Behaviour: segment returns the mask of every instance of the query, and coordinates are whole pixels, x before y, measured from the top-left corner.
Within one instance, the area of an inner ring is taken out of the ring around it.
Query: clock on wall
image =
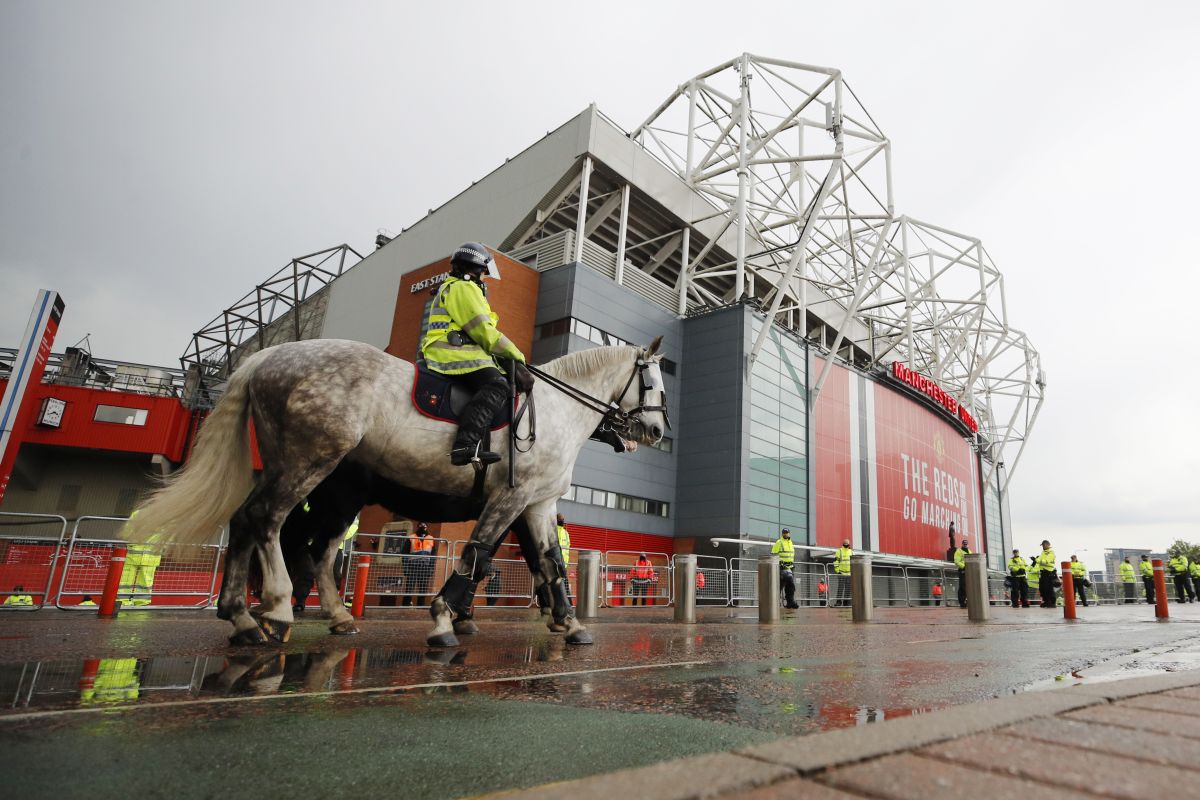
[[[48,397],[43,400],[37,420],[37,424],[47,427],[56,428],[61,427],[67,403],[63,400],[52,397]]]

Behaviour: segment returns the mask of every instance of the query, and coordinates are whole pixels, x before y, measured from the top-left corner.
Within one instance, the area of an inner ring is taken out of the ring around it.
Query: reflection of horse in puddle
[[[334,668],[345,661],[352,651],[348,650],[337,650],[328,652],[309,654],[289,654],[275,653],[231,656],[222,672],[207,677],[201,687],[202,692],[213,692],[224,695],[244,694],[265,695],[294,691],[315,692],[326,691],[332,689]]]

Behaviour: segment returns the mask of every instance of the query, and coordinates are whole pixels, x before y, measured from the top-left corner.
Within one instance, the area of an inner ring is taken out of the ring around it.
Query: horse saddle
[[[416,410],[424,416],[450,423],[458,424],[462,413],[473,396],[471,392],[444,375],[428,370],[418,363],[413,385],[412,401]],[[489,427],[494,431],[509,425],[512,417],[512,409],[506,404],[502,404],[494,416]]]

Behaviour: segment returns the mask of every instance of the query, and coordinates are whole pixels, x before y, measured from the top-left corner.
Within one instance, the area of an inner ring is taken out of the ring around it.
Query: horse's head
[[[658,336],[649,346],[638,353],[631,375],[617,401],[623,411],[627,412],[630,425],[629,431],[635,440],[650,444],[657,444],[671,427],[667,410],[665,388],[660,367],[662,356],[660,349],[662,337]]]

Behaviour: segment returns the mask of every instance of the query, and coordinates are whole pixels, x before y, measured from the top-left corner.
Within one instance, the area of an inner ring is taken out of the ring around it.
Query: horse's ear
[[[650,344],[646,351],[646,356],[652,356],[658,353],[660,349],[663,337],[659,334]]]

